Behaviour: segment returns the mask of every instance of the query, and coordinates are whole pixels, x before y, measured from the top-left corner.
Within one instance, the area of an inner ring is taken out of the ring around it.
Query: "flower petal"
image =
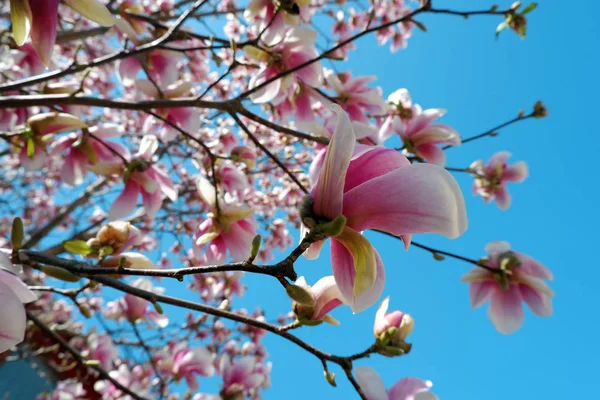
[[[29,0],[29,4],[31,12],[31,29],[30,33],[33,46],[40,59],[46,67],[50,64],[53,52],[53,48],[56,40],[58,20],[58,8],[59,0]]]
[[[363,392],[368,400],[388,400],[388,394],[386,393],[385,386],[381,378],[374,369],[366,366],[360,366],[355,368],[355,376]]]
[[[413,377],[408,377],[401,379],[388,390],[388,394],[389,400],[413,400],[415,395],[419,393],[428,392],[432,385],[430,381],[424,381],[420,379]]]
[[[496,203],[501,210],[507,210],[510,206],[512,202],[512,198],[508,191],[504,185],[501,186],[496,188],[494,192],[495,198]]]
[[[26,319],[24,306],[8,285],[0,280],[0,303],[3,307],[0,307],[0,354],[8,350],[23,340],[26,326]]]
[[[10,0],[10,11],[12,26],[12,34],[17,46],[22,46],[26,41],[29,36],[31,27],[31,20],[32,16],[28,0]]]
[[[130,179],[126,184],[122,192],[113,203],[110,208],[107,218],[108,222],[119,220],[131,213],[136,208],[138,196],[140,192],[140,188],[139,184]]]
[[[497,288],[497,283],[490,281],[475,281],[470,284],[469,291],[471,306],[473,309],[480,306],[489,300],[495,288]]]
[[[109,11],[106,6],[96,0],[64,0],[71,8],[86,18],[97,23],[102,26],[109,27],[115,24],[116,20]]]
[[[527,178],[528,174],[528,168],[527,164],[523,161],[519,161],[512,165],[507,167],[502,174],[502,179],[513,182],[522,182]]]
[[[337,105],[332,105],[332,110],[336,113],[338,118],[336,127],[327,149],[323,166],[321,169],[318,181],[312,191],[314,202],[314,211],[319,215],[325,217],[334,218],[342,214],[343,202],[343,193],[346,175],[351,160],[355,145],[355,136],[348,115]]]
[[[526,285],[522,284],[519,287],[523,299],[527,304],[533,313],[539,316],[543,317],[547,317],[553,315],[553,310],[551,298],[547,295]]]
[[[403,167],[366,182],[345,193],[343,214],[347,219],[347,225],[358,231],[369,229],[378,229],[396,235],[416,233],[438,233],[450,238],[455,238],[463,234],[467,227],[466,209],[462,193],[455,179],[444,169],[431,164],[418,164]]]
[[[415,154],[420,157],[425,159],[429,163],[437,165],[444,167],[446,163],[446,156],[445,152],[434,144],[426,143],[415,147]]]
[[[509,334],[513,333],[521,327],[524,319],[524,313],[522,305],[522,300],[521,293],[517,285],[511,284],[508,290],[498,290],[494,291],[491,297],[491,303],[488,310],[488,314],[492,322],[498,331],[504,334]]]
[[[312,293],[316,300],[316,304],[314,306],[314,311],[312,319],[319,320],[336,307],[342,304],[342,297],[333,276],[329,276],[322,278],[312,286]]]

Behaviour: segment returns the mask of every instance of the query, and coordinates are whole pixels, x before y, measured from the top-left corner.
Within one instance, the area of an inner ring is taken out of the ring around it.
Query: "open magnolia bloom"
[[[18,46],[22,46],[30,35],[33,46],[44,65],[49,66],[52,56],[53,48],[56,41],[58,22],[58,11],[60,0],[10,0],[10,7],[13,37]],[[114,24],[115,20],[108,9],[100,2],[96,0],[63,0],[68,6],[86,18],[108,28]]]
[[[36,300],[37,296],[21,280],[17,275],[20,271],[20,266],[13,265],[8,255],[0,249],[0,354],[8,350],[17,344],[24,340],[26,325],[26,317],[24,303],[28,303]]]
[[[331,261],[334,277],[345,303],[356,313],[370,307],[379,299],[384,286],[385,274],[383,264],[377,252],[370,243],[360,232],[369,229],[376,229],[401,237],[408,247],[412,233],[438,233],[450,238],[455,238],[463,234],[467,227],[466,210],[462,193],[456,181],[445,169],[433,164],[412,164],[399,152],[379,146],[369,146],[358,144],[350,121],[346,113],[336,104],[331,107],[337,113],[338,119],[336,128],[328,146],[318,154],[310,168],[311,179],[315,183],[310,194],[309,209],[303,208],[303,232],[343,215],[347,221],[341,233],[331,238]],[[316,258],[324,241],[320,241],[312,244],[306,254],[307,258]]]
[[[470,300],[473,308],[479,307],[489,300],[490,304],[488,314],[492,322],[498,331],[505,334],[513,333],[521,327],[524,319],[523,302],[527,304],[533,313],[542,317],[552,316],[552,298],[554,294],[553,290],[546,284],[545,280],[553,280],[553,274],[538,261],[524,254],[512,251],[509,243],[501,241],[496,241],[487,244],[485,249],[489,254],[484,265],[497,271],[497,272],[478,267],[474,268],[462,277],[462,281],[470,284]]]
[[[385,386],[381,378],[376,371],[369,367],[361,366],[355,369],[356,378],[363,392],[368,400],[438,400],[437,396],[429,391],[433,384],[429,381],[424,381],[417,378],[411,377],[400,379],[396,384],[386,391]]]

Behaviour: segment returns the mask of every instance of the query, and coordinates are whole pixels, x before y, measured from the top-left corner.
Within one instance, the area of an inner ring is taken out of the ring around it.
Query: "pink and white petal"
[[[138,183],[145,192],[150,193],[159,192],[158,187],[159,187],[158,182],[154,179],[154,175],[149,169],[143,172],[134,172],[130,175],[130,179]]]
[[[553,310],[551,297],[528,286],[523,284],[522,283],[519,287],[523,299],[527,304],[533,313],[539,316],[543,317],[547,317],[553,315]]]
[[[320,172],[318,180],[312,191],[315,213],[323,217],[334,218],[342,214],[345,178],[354,150],[356,139],[348,115],[342,110],[340,106],[335,104],[330,107],[337,115],[337,122],[335,130],[327,149],[324,162]]]
[[[511,246],[510,246],[509,242],[503,241],[494,241],[489,243],[485,246],[485,250],[488,254],[501,253],[507,252],[511,250]]]
[[[146,160],[150,160],[153,154],[155,153],[159,146],[158,138],[154,135],[144,135],[140,143],[140,146],[137,155],[145,159]]]
[[[250,254],[252,240],[254,235],[241,227],[238,222],[230,225],[228,232],[221,233],[221,236],[225,242],[228,249],[233,259],[233,262],[238,262],[248,258]]]
[[[323,278],[322,278],[312,286],[312,293],[316,300],[316,302],[312,319],[317,320],[321,319],[326,314],[336,307],[342,304],[342,297],[335,280],[334,276],[328,276]]]
[[[474,281],[469,286],[469,291],[471,306],[474,309],[479,307],[483,304],[489,300],[494,290],[498,290],[498,283],[491,281]]]
[[[104,139],[120,137],[125,133],[124,129],[122,126],[112,123],[106,123],[100,125],[94,126],[89,128],[89,132],[100,139]]]
[[[381,176],[405,166],[411,165],[409,160],[403,155],[397,151],[380,146],[372,146],[357,144],[355,147],[354,154],[347,173],[343,192],[347,192],[367,181]]]
[[[430,144],[423,144],[416,146],[415,150],[415,154],[420,157],[425,159],[429,163],[437,165],[444,167],[446,163],[446,156],[445,151],[438,147],[434,144],[428,143]]]
[[[312,125],[315,121],[315,116],[311,105],[311,101],[310,97],[307,92],[303,90],[295,99],[295,119],[296,125],[300,128],[304,130],[309,130]]]
[[[461,277],[461,282],[471,283],[475,282],[488,281],[494,281],[494,277],[493,277],[492,273],[485,269],[479,267],[475,267]]]
[[[281,87],[281,79],[277,79],[254,92],[249,96],[253,103],[260,104],[270,102],[279,94]],[[268,68],[260,70],[257,74],[252,76],[249,82],[248,88],[251,89],[257,87],[272,77],[276,75],[276,72]]]
[[[511,157],[511,153],[507,151],[501,151],[496,153],[490,158],[488,162],[488,166],[489,166],[495,170],[497,164],[499,163],[503,164],[506,163],[507,159]]]
[[[546,267],[538,261],[530,256],[517,252],[516,253],[521,263],[520,270],[530,276],[547,280],[553,280],[553,275],[551,271]]]
[[[356,379],[365,395],[368,400],[389,400],[388,395],[386,392],[385,386],[381,378],[374,369],[366,366],[360,366],[355,368],[355,373]]]
[[[430,143],[441,144],[460,144],[460,138],[457,132],[452,128],[446,125],[440,124],[434,124],[423,129],[411,136],[411,141],[417,146]]]
[[[26,323],[26,318],[24,306],[15,294],[11,290],[7,284],[0,282],[0,304],[3,304],[0,308],[0,354],[10,349],[15,345],[23,341],[25,333]]]
[[[389,400],[413,400],[414,396],[419,393],[428,392],[432,386],[431,382],[422,380],[414,377],[409,377],[401,379],[389,389],[387,393]]]
[[[53,142],[49,151],[49,155],[54,156],[60,154],[71,147],[73,143],[77,140],[78,136],[76,133],[71,133],[71,134],[64,136],[57,140]]]
[[[164,194],[172,201],[176,201],[178,197],[178,192],[175,188],[175,186],[171,179],[165,172],[158,168],[151,167],[153,171],[154,177],[159,187]]]
[[[527,178],[528,174],[528,168],[527,164],[523,161],[519,161],[512,165],[507,167],[502,174],[502,179],[513,182],[522,182]]]
[[[57,34],[58,18],[58,8],[59,0],[29,0],[29,4],[32,18],[30,34],[32,43],[40,59],[45,66],[49,66],[52,56]]]
[[[9,272],[0,269],[0,283],[7,285],[22,303],[29,303],[34,301],[38,299],[38,296],[28,288],[28,286],[17,276]]]
[[[507,210],[510,206],[512,202],[512,198],[505,186],[504,185],[495,189],[494,194],[496,203],[501,210]]]
[[[463,234],[467,228],[466,209],[462,193],[455,179],[444,169],[432,164],[417,164],[403,167],[366,182],[345,193],[343,214],[347,219],[347,225],[358,231],[369,229],[378,229],[396,235],[419,233],[438,233],[450,238],[456,238]]]
[[[76,171],[75,151],[71,151],[69,155],[64,159],[64,163],[61,169],[61,177],[64,183],[70,186],[74,186],[77,185],[76,180],[77,182]]]
[[[146,79],[136,79],[135,82],[135,87],[138,89],[147,96],[151,98],[157,98],[159,97],[159,93],[157,88],[155,84],[154,84],[150,81]]]
[[[46,161],[46,152],[41,148],[37,146],[34,149],[34,153],[31,159],[27,154],[27,150],[25,145],[19,154],[20,165],[28,171],[34,171],[42,169]]]
[[[162,206],[162,198],[161,191],[157,190],[153,192],[147,192],[144,190],[140,190],[142,196],[142,200],[145,211],[147,216],[152,217],[159,211]]]
[[[118,70],[118,74],[119,78],[123,84],[128,84],[134,81],[138,74],[141,68],[141,64],[139,60],[132,56],[119,61]]]
[[[134,180],[129,180],[126,184],[122,192],[113,203],[110,208],[108,214],[107,219],[109,222],[119,220],[131,213],[135,209],[140,191],[140,186]]]
[[[169,321],[167,316],[163,314],[159,314],[158,312],[154,311],[150,311],[146,313],[146,316],[158,326],[161,328],[165,328],[168,324]]]
[[[491,303],[488,310],[488,314],[492,322],[498,331],[504,334],[509,334],[513,333],[521,327],[524,319],[524,313],[522,305],[522,300],[521,293],[517,285],[511,284],[508,290],[495,290],[491,297]]]

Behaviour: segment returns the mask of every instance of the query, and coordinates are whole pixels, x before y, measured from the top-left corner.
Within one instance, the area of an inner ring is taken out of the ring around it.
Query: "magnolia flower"
[[[430,392],[432,385],[431,381],[424,381],[420,379],[412,377],[401,379],[386,392],[385,386],[381,378],[376,371],[369,367],[363,366],[355,368],[356,378],[363,392],[368,400],[438,400],[437,396]]]
[[[242,195],[245,189],[249,188],[248,176],[243,172],[234,164],[228,161],[219,160],[216,164],[216,174],[218,183],[226,192],[236,194],[239,196]]]
[[[86,124],[78,118],[72,115],[63,113],[52,112],[34,115],[27,120],[27,126],[24,132],[18,136],[19,155],[20,163],[26,170],[30,171],[40,169],[44,164],[46,160],[46,147],[53,134],[78,129],[88,128]]]
[[[109,370],[113,369],[113,363],[117,360],[119,353],[110,336],[105,334],[98,334],[92,331],[87,338],[87,342],[88,350],[81,354],[89,359],[98,360],[100,364],[105,370]]]
[[[197,181],[198,192],[203,200],[211,207],[211,211],[207,215],[207,219],[201,223],[194,237],[193,248],[195,256],[206,264],[224,263],[228,250],[235,263],[241,261],[249,257],[252,241],[256,234],[257,225],[251,208],[236,204],[227,193],[223,196],[219,195],[218,205],[215,187],[205,177],[200,177]]]
[[[327,313],[342,304],[341,295],[338,289],[333,276],[328,276],[321,279],[312,287],[307,284],[304,277],[298,278],[292,287],[294,291],[288,289],[288,293],[294,301],[292,307],[295,314],[300,322],[306,322],[310,321],[319,322],[323,321],[338,325],[340,323]]]
[[[178,71],[177,64],[181,57],[181,53],[176,51],[163,49],[155,49],[149,51],[145,54],[139,56],[131,56],[120,60],[118,66],[118,76],[122,83],[126,84],[130,84],[134,82],[138,74],[142,69],[147,72],[150,78],[162,87],[167,87],[175,83],[178,78]],[[135,43],[139,43],[139,40],[131,40]]]
[[[393,150],[378,146],[368,146],[356,144],[355,136],[348,115],[338,106],[333,104],[332,108],[338,115],[338,122],[328,147],[319,153],[309,169],[313,184],[308,204],[302,209],[303,227],[301,237],[308,231],[327,221],[339,220],[342,215],[346,222],[341,232],[331,239],[331,262],[334,276],[343,299],[355,312],[362,311],[375,303],[381,294],[385,280],[385,273],[383,264],[376,250],[360,232],[367,229],[377,229],[403,238],[407,247],[413,233],[438,233],[450,238],[457,238],[467,229],[466,211],[462,194],[456,180],[443,168],[430,164],[411,164],[404,156]],[[308,258],[316,258],[324,241],[320,241],[312,244],[305,254]]]
[[[509,152],[503,151],[497,153],[492,156],[486,166],[481,159],[473,162],[469,168],[474,174],[475,180],[473,186],[473,193],[481,196],[486,203],[495,199],[496,203],[500,209],[505,210],[510,207],[512,200],[510,195],[506,187],[507,182],[522,182],[528,177],[528,168],[525,162],[521,161],[509,166],[507,160],[511,155]]]
[[[57,34],[59,0],[10,0],[12,28],[13,37],[18,46],[22,46],[30,35],[32,44],[44,65],[48,66],[50,63]],[[86,18],[106,27],[112,26],[115,21],[110,12],[103,4],[96,0],[63,0],[67,5]]]
[[[411,316],[400,311],[387,312],[389,304],[389,297],[386,297],[381,304],[377,311],[374,324],[374,334],[380,346],[380,352],[389,356],[403,354],[410,350],[411,346],[406,344],[405,340],[412,331],[414,326],[414,321]]]
[[[459,145],[461,141],[460,137],[456,131],[448,125],[431,123],[443,116],[447,111],[443,109],[432,109],[422,110],[418,104],[413,105],[410,95],[406,89],[400,89],[387,97],[390,103],[391,113],[385,120],[379,132],[380,141],[383,142],[395,132],[399,135],[404,144],[405,152],[414,154],[428,162],[443,166],[445,165],[445,152],[436,145]]]
[[[224,354],[220,359],[218,368],[223,377],[223,386],[221,393],[225,399],[233,398],[237,398],[245,392],[260,388],[265,379],[264,374],[256,368],[259,364],[255,358],[251,357],[244,357],[232,363],[228,354]]]
[[[19,279],[17,275],[21,269],[17,266],[13,265],[8,255],[2,250],[0,250],[0,350],[0,354],[10,349],[15,345],[23,341],[26,327],[26,316],[23,304],[37,300],[37,296]]]
[[[244,163],[248,169],[254,168],[256,164],[256,152],[252,149],[248,147],[244,146],[237,146],[230,150],[230,154],[231,158],[237,161],[240,161]]]
[[[57,383],[55,389],[50,393],[43,393],[37,396],[35,400],[84,400],[88,399],[87,394],[83,387],[82,383],[77,381],[73,379],[68,379],[66,380],[62,380]]]
[[[158,148],[158,141],[156,136],[147,135],[142,138],[138,152],[134,155],[134,159],[129,163],[128,168],[130,172],[125,179],[125,187],[123,191],[111,205],[108,215],[108,220],[112,221],[120,219],[133,211],[137,204],[138,197],[141,193],[142,198],[142,202],[147,215],[153,217],[162,205],[162,198],[161,193],[164,193],[169,199],[173,201],[177,200],[178,194],[170,177],[163,171],[151,164],[152,156]]]
[[[200,128],[200,117],[198,111],[192,107],[184,108],[169,108],[156,111],[160,116],[189,134],[196,134]],[[192,83],[180,80],[174,83],[159,92],[157,86],[148,80],[136,80],[135,85],[146,95],[151,98],[174,99],[182,97],[190,92],[192,88]],[[172,141],[179,133],[176,129],[149,115],[145,120],[143,126],[143,132],[147,133],[156,132],[155,125],[164,126],[159,132],[159,136],[163,141],[168,142]]]
[[[244,14],[245,19],[253,24],[255,36],[262,32],[261,40],[268,45],[272,45],[280,41],[284,36],[286,28],[286,24],[294,26],[298,25],[300,21],[308,22],[310,18],[310,0],[281,1],[277,2],[273,0],[251,0],[248,4]]]
[[[90,240],[88,243],[92,248],[97,249],[108,246],[112,247],[112,255],[117,255],[132,246],[138,246],[142,244],[144,237],[140,230],[127,221],[113,221],[102,227],[98,232],[95,238]]]
[[[100,126],[90,127],[86,131],[69,134],[54,142],[50,150],[50,155],[57,155],[69,150],[64,158],[61,174],[62,181],[71,186],[75,186],[83,182],[89,170],[99,174],[109,175],[119,173],[124,167],[123,159],[119,155],[126,159],[130,158],[130,154],[127,148],[121,144],[109,142],[104,139],[119,137],[123,134],[123,130],[115,124],[105,124]]]
[[[522,302],[526,303],[534,314],[543,317],[552,316],[552,299],[554,293],[544,280],[553,280],[553,274],[544,266],[536,260],[524,254],[512,251],[508,242],[496,241],[488,244],[485,249],[489,256],[484,265],[494,270],[476,267],[462,277],[462,281],[470,283],[470,299],[472,308],[476,308],[490,300],[488,314],[492,322],[498,331],[505,334],[513,333],[521,327],[524,317]]]
[[[209,377],[214,374],[213,357],[212,353],[203,347],[193,348],[189,348],[186,342],[182,342],[170,347],[167,353],[159,355],[158,365],[160,369],[169,374],[173,375],[176,381],[178,381],[183,378],[190,389],[195,390],[199,388],[195,375],[199,375]]]
[[[141,365],[136,365],[131,369],[124,363],[115,370],[109,371],[109,376],[134,393],[143,398],[152,398],[149,391],[150,383],[148,378]],[[94,382],[93,390],[102,395],[101,400],[112,400],[116,399],[123,400],[133,400],[132,397],[126,394],[107,380],[102,380]]]
[[[295,67],[318,56],[318,52],[314,46],[317,38],[316,31],[303,27],[298,27],[289,30],[281,42],[268,49],[268,53],[254,46],[246,46],[244,49],[249,56],[266,64],[259,72],[250,79],[248,88],[251,90],[277,75],[281,72]],[[260,104],[270,102],[276,105],[288,97],[288,91],[293,90],[293,83],[299,81],[314,87],[320,86],[322,76],[321,63],[315,62],[268,84],[250,95],[252,102]]]
[[[166,327],[168,323],[168,319],[165,315],[158,313],[155,309],[149,310],[150,302],[144,299],[128,293],[122,297],[114,301],[108,302],[107,307],[106,318],[118,320],[124,318],[130,322],[135,323],[146,320],[152,321],[162,328]],[[131,286],[147,291],[161,294],[165,289],[158,287],[153,287],[152,283],[148,280],[143,278],[138,278],[131,283]]]

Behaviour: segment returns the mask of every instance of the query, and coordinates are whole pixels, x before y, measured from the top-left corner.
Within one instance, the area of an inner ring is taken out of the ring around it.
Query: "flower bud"
[[[96,237],[98,241],[98,248],[109,246],[113,247],[113,254],[117,254],[129,247],[139,245],[142,243],[143,237],[141,231],[128,222],[124,221],[114,221],[102,227],[99,231]]]
[[[405,340],[412,331],[414,326],[414,321],[411,316],[400,311],[387,312],[389,304],[389,296],[382,302],[376,314],[374,326],[374,334],[381,349],[387,349],[389,354],[388,347],[395,348],[402,350],[402,354],[406,353],[406,345]]]
[[[250,148],[243,146],[235,146],[231,151],[231,157],[242,162],[250,169],[254,168],[256,164],[256,153]]]
[[[139,253],[131,252],[125,252],[113,257],[108,258],[102,261],[101,266],[104,267],[115,267],[122,266],[126,268],[139,269],[155,269],[156,267],[154,263],[147,257]],[[121,259],[125,260],[124,264],[121,264]]]

